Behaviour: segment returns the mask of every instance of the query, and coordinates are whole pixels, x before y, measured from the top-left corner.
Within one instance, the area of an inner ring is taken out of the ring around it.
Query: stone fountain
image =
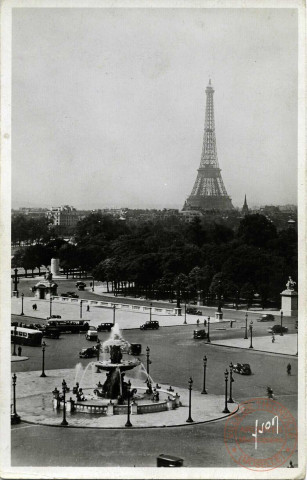
[[[111,331],[110,338],[100,345],[100,353],[102,357],[101,361],[93,362],[89,363],[82,377],[82,379],[87,372],[88,367],[96,368],[96,373],[105,373],[105,379],[103,383],[99,381],[94,389],[81,389],[78,382],[73,388],[72,393],[76,398],[71,397],[67,406],[68,411],[74,412],[93,413],[111,415],[127,414],[128,404],[128,399],[130,403],[131,414],[140,414],[166,411],[178,408],[181,404],[179,395],[171,387],[163,389],[157,384],[153,388],[153,380],[146,371],[145,367],[139,359],[129,357],[123,360],[123,355],[128,353],[130,345],[122,336],[119,328],[116,324]],[[127,371],[137,368],[136,367],[140,368],[143,379],[138,382],[132,378],[132,383],[131,388],[128,388],[128,382],[125,377]],[[54,408],[58,409],[63,408],[61,396],[60,398],[57,388],[54,394]],[[109,353],[109,359],[105,358]]]

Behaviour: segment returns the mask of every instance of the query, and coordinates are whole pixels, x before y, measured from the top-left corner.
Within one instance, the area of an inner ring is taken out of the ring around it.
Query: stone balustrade
[[[94,300],[75,298],[66,297],[58,296],[52,296],[52,300],[55,302],[75,304],[80,304],[81,301],[83,305],[95,307],[113,308],[115,304],[116,309],[127,310],[143,313],[149,313],[151,308],[152,313],[158,315],[178,315],[178,308],[170,308],[152,307],[140,305],[123,304],[123,303],[108,302],[100,300]]]

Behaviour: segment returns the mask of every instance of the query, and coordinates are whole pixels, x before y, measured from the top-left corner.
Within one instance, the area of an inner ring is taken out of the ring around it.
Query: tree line
[[[218,296],[237,304],[242,297],[250,306],[256,294],[264,308],[270,300],[279,305],[281,291],[289,275],[297,279],[297,234],[293,228],[277,231],[276,227],[264,216],[259,214],[249,215],[241,219],[238,229],[221,222],[207,222],[197,216],[191,223],[175,222],[164,220],[138,222],[134,224],[99,213],[93,213],[80,221],[77,225],[73,244],[56,237],[43,244],[32,245],[16,252],[12,265],[30,269],[49,264],[52,257],[59,257],[61,267],[65,270],[77,268],[92,274],[96,280],[107,282],[108,287],[119,294],[143,295],[149,298],[174,298],[188,301],[202,295],[206,303],[215,302]]]

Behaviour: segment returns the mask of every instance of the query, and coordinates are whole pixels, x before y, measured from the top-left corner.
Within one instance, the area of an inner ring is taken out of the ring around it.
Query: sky
[[[13,10],[12,47],[12,207],[47,207],[67,204],[84,209],[115,207],[142,208],[181,208],[192,189],[200,162],[203,138],[206,96],[205,90],[210,76],[215,91],[214,102],[218,159],[226,189],[236,207],[242,207],[245,193],[249,206],[297,203],[297,15],[294,9],[204,9],[44,8],[19,8]]]

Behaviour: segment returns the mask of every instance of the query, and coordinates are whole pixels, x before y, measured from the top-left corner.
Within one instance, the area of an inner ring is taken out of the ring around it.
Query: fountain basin
[[[128,411],[128,404],[120,405],[114,399],[111,403],[109,399],[96,399],[91,397],[84,401],[66,401],[66,409],[71,412],[76,411],[84,413],[104,415],[127,415]],[[159,394],[165,397],[158,401],[154,401],[147,398],[145,394],[146,388],[142,387],[138,387],[137,390],[144,390],[144,398],[139,398],[135,401],[131,399],[130,412],[132,415],[136,415],[154,413],[170,410],[177,408],[180,406],[179,396],[171,393],[167,390],[159,389]],[[63,409],[64,406],[62,401],[58,403],[54,399],[54,409]],[[83,389],[87,391],[91,389]]]

